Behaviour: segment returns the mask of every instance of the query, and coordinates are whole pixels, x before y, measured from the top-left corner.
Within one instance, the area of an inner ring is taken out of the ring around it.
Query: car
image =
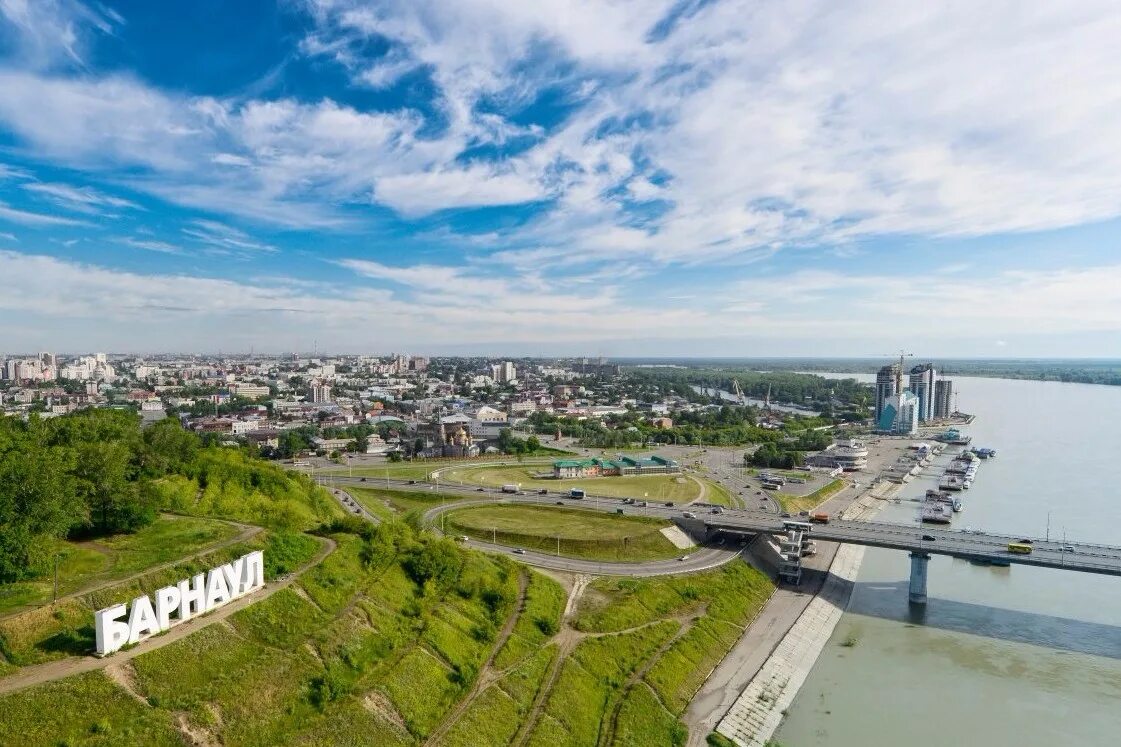
[[[539,495],[547,495],[548,493],[548,489],[541,489],[537,491]]]
[[[807,517],[810,515],[810,511],[804,510],[799,512],[799,516],[803,517]]]
[[[1032,540],[1030,539],[1020,539],[1016,542],[1023,544],[1032,544]]]
[[[923,534],[921,538],[924,541],[936,541],[936,537],[932,535],[928,534]]]
[[[367,478],[365,477],[361,477],[360,480],[360,482],[366,482],[367,480]]]
[[[710,510],[712,514],[722,514],[724,510],[720,507],[714,507]]]
[[[686,561],[691,557],[688,555],[683,555],[678,558],[678,561]]]
[[[524,549],[520,548],[515,548],[513,551],[514,554],[524,555],[526,552]]]
[[[637,504],[642,507],[647,507],[649,502],[645,501],[640,502],[642,503]]]
[[[356,507],[353,509],[354,513],[360,513],[360,509],[357,507]]]
[[[413,485],[417,484],[417,481],[414,479],[410,479],[408,482],[408,484]]]
[[[781,514],[781,518],[791,518],[791,514],[788,512],[784,512]]]
[[[479,488],[476,488],[476,492],[485,492],[485,488],[481,487],[477,487]]]
[[[669,507],[673,507],[674,505],[675,504],[671,501],[664,503],[664,506]]]
[[[1072,545],[1067,544],[1062,546],[1061,549],[1062,552],[1076,552],[1076,548]]]

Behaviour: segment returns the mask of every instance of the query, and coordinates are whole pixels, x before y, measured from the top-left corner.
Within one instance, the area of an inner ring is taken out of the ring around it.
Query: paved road
[[[542,552],[515,548],[471,539],[468,544],[476,549],[509,556],[524,563],[553,570],[592,575],[618,575],[644,577],[703,571],[725,564],[740,555],[740,542],[727,542],[727,546],[722,545],[702,548],[694,551],[684,551],[679,559],[636,562],[605,562],[573,558]],[[476,505],[511,504],[519,501],[509,499],[521,497],[500,495],[496,497],[457,502],[429,509],[423,516],[426,523],[436,527],[441,513]]]
[[[1072,543],[1066,551],[1062,542],[1008,535],[874,522],[834,520],[825,525],[814,525],[810,533],[815,539],[974,559],[987,560],[1112,575],[1121,575],[1121,547]],[[687,513],[711,529],[753,534],[762,533],[777,534],[783,532],[783,518],[770,511],[751,508],[741,509],[719,509],[702,505],[678,506],[628,504],[617,498],[586,498],[582,500],[568,499],[567,493],[554,491],[528,494],[503,494],[497,489],[475,489],[478,493],[502,496],[512,502],[553,506],[559,501],[570,507],[647,516],[682,521]],[[391,486],[396,489],[435,492],[432,485],[390,480]],[[1008,551],[1008,543],[1030,538],[1033,548],[1031,554],[1013,554]],[[449,489],[449,494],[462,495],[467,488],[456,486]],[[357,483],[358,478],[335,478],[340,483]],[[381,485],[380,479],[372,488]]]

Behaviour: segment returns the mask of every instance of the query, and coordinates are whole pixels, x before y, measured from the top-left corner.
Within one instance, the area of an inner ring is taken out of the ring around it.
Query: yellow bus
[[[1019,542],[1009,542],[1007,548],[1010,553],[1021,554],[1030,554],[1033,548],[1031,544]]]

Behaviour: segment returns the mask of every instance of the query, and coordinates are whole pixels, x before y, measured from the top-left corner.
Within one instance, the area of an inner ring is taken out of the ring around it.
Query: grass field
[[[86,542],[55,541],[54,550],[59,556],[59,596],[65,595],[120,578],[192,553],[235,536],[241,529],[226,523],[207,518],[161,515],[150,525],[132,534],[123,534]],[[49,603],[53,593],[53,577],[48,575],[33,580],[0,585],[0,617],[27,607]]]
[[[442,472],[443,479],[454,482],[494,487],[510,484],[520,484],[523,489],[534,490],[545,489],[566,491],[573,488],[582,488],[590,495],[597,495],[605,497],[631,497],[680,503],[692,501],[700,497],[701,489],[697,481],[681,475],[647,475],[563,480],[534,478],[534,474],[543,471],[552,471],[541,466],[521,465],[476,467],[458,467]]]
[[[706,490],[704,501],[708,503],[730,507],[736,507],[742,505],[742,501],[732,495],[727,489],[715,482],[704,479]]]
[[[434,488],[430,491],[387,490],[376,487],[376,482],[372,482],[370,487],[360,487],[346,486],[346,491],[368,510],[382,517],[387,516],[386,512],[401,514],[416,510],[424,511],[439,505],[478,497],[471,488],[457,487],[448,489],[442,488],[438,493]]]
[[[804,496],[796,496],[785,494],[780,491],[774,491],[774,495],[780,502],[784,511],[792,513],[796,513],[805,510],[812,510],[844,488],[846,484],[846,479],[835,479],[811,493]]]
[[[466,507],[446,514],[446,532],[464,534],[489,542],[493,537],[500,543],[556,553],[558,546],[561,555],[596,560],[633,561],[674,558],[681,553],[659,530],[671,524],[662,520],[596,513],[588,510],[505,504],[501,505]]]

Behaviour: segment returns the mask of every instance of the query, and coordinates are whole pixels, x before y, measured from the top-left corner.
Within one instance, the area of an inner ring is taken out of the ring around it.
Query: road
[[[832,520],[827,525],[814,524],[810,532],[813,539],[949,556],[973,560],[986,560],[1111,575],[1121,575],[1121,547],[1080,543],[1067,545],[1073,549],[1065,550],[1062,542],[1017,536],[863,521]],[[580,500],[568,498],[566,491],[551,491],[528,494],[505,494],[499,489],[477,488],[473,492],[494,495],[512,503],[554,505],[559,501],[568,507],[662,518],[679,522],[689,519],[711,530],[752,534],[782,534],[784,518],[771,511],[751,508],[718,508],[695,504],[690,506],[645,505],[625,503],[629,499],[590,497]],[[433,485],[389,480],[389,484],[395,489],[434,493]],[[1030,554],[1015,554],[1008,551],[1008,543],[1028,539],[1034,548]],[[359,478],[334,478],[338,483],[360,485]],[[465,495],[463,486],[454,486],[454,495]],[[384,484],[379,479],[371,488]]]

